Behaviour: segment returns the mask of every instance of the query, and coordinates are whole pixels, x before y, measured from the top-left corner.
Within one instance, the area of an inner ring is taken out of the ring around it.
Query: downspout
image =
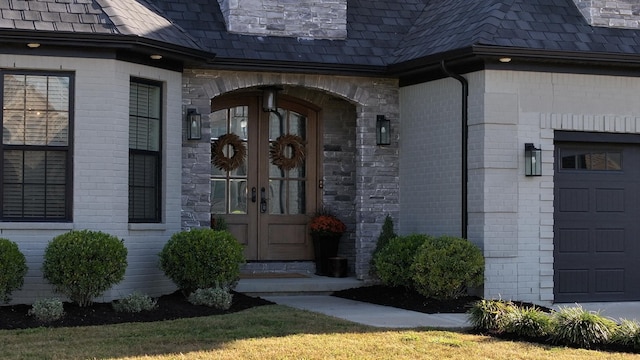
[[[461,147],[462,151],[461,158],[461,175],[462,179],[461,184],[461,237],[466,239],[468,235],[468,152],[468,102],[469,84],[467,80],[459,74],[454,73],[448,70],[443,59],[440,64],[444,74],[459,81],[462,87],[461,120],[462,124],[461,141]]]

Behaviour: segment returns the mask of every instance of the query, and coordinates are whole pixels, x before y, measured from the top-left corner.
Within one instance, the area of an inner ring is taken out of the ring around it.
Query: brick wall
[[[469,217],[468,238],[483,248],[486,262],[484,296],[490,298],[515,299],[548,305],[553,299],[553,258],[554,130],[562,130],[631,133],[640,133],[640,103],[635,100],[640,81],[636,78],[571,74],[501,71],[484,71],[464,75],[470,83],[469,110]],[[400,89],[402,121],[400,148],[400,174],[401,194],[399,224],[400,233],[460,234],[459,164],[460,84],[450,78]],[[542,148],[543,176],[527,178],[524,174],[524,144],[529,142]]]
[[[515,142],[508,138],[492,137],[491,142],[516,155],[511,161],[504,159],[513,169],[508,176],[515,184],[515,195],[510,203],[505,203],[503,208],[513,208],[516,212],[515,231],[513,235],[486,227],[484,233],[485,253],[487,262],[485,296],[508,298],[549,304],[553,299],[553,212],[554,130],[636,133],[640,132],[640,105],[635,99],[635,91],[640,85],[638,78],[571,74],[486,71],[484,75],[486,84],[485,101],[487,121],[497,118],[510,119],[516,125]],[[543,177],[524,177],[524,144],[528,141],[542,148]],[[510,247],[508,252],[488,251],[506,245]]]
[[[180,229],[180,191],[181,175],[181,73],[174,72],[111,60],[3,55],[0,59],[0,67],[14,68],[14,64],[19,64],[21,69],[31,69],[57,71],[61,69],[75,73],[74,143],[73,182],[73,223],[20,223],[0,222],[0,232],[2,236],[16,242],[26,257],[29,269],[22,290],[14,293],[14,303],[29,303],[38,298],[54,296],[50,285],[44,280],[40,271],[45,247],[53,237],[73,229],[87,229],[104,231],[123,239],[128,250],[128,267],[125,280],[104,295],[103,301],[121,297],[136,290],[155,296],[167,293],[176,288],[157,267],[157,255],[171,235]],[[163,224],[128,224],[128,171],[129,83],[131,75],[163,82],[165,99],[163,134]]]
[[[620,28],[627,28],[636,29],[640,27],[640,0],[574,0],[575,4],[580,10],[585,19],[593,26],[611,27]]]
[[[210,110],[210,99],[233,90],[253,88],[268,85],[277,85],[283,88],[283,93],[314,103],[322,108],[324,123],[323,148],[324,204],[348,221],[348,233],[344,236],[340,251],[351,256],[350,265],[358,278],[368,278],[370,256],[387,213],[397,219],[399,204],[397,132],[399,124],[397,80],[382,79],[294,74],[211,71],[193,69],[185,71],[183,90],[184,106],[196,107],[205,119]],[[188,159],[183,165],[183,227],[209,226],[208,189],[197,190],[199,185],[190,183],[194,181],[208,182],[210,165],[209,133],[208,124],[204,124],[204,139],[199,142],[190,141],[183,148],[183,159]],[[384,114],[391,120],[392,145],[383,147],[375,146],[375,122],[377,114]]]
[[[229,32],[241,34],[269,36],[281,36],[314,39],[345,39],[347,35],[346,20],[347,0],[217,0],[222,12]]]

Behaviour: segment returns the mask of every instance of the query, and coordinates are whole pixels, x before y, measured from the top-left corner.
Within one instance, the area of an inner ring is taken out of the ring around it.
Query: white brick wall
[[[60,223],[0,223],[0,235],[18,243],[21,250],[26,255],[29,270],[22,290],[13,294],[14,303],[30,302],[39,297],[52,296],[51,288],[42,277],[40,270],[45,247],[54,236],[72,229],[85,229],[100,230],[124,239],[129,252],[129,265],[124,282],[105,294],[104,300],[117,298],[136,290],[156,295],[170,291],[174,288],[157,267],[157,254],[173,232],[180,231],[180,210],[182,121],[181,78],[180,73],[111,60],[1,55],[0,67],[52,71],[71,71],[75,73],[75,90],[73,222],[68,224]],[[165,100],[163,138],[163,224],[128,224],[128,131],[129,81],[132,76],[163,82]]]
[[[554,130],[563,130],[632,133],[640,132],[640,102],[636,100],[640,89],[640,80],[636,78],[572,74],[502,71],[491,70],[464,75],[470,83],[469,112],[469,239],[483,247],[486,261],[484,296],[490,298],[516,299],[549,305],[553,298],[553,209]],[[400,184],[401,192],[399,228],[401,233],[459,234],[460,215],[459,124],[460,84],[450,78],[401,88]],[[524,173],[524,145],[528,141],[542,148],[543,177],[526,177]]]
[[[400,213],[398,224],[399,232],[403,234],[419,233],[460,235],[461,153],[460,147],[461,139],[461,96],[459,83],[452,79],[445,79],[400,89],[401,126],[400,135]]]

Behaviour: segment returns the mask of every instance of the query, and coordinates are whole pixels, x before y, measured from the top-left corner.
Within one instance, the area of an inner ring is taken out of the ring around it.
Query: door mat
[[[298,273],[294,273],[272,272],[267,272],[263,273],[246,273],[240,274],[240,279],[260,279],[281,278],[308,278],[309,276],[304,274]]]

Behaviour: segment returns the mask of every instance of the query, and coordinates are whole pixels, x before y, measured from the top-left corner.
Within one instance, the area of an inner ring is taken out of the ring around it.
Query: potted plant
[[[334,215],[325,210],[321,210],[312,217],[310,224],[310,233],[313,241],[314,251],[314,256],[316,264],[316,275],[327,275],[327,259],[337,256],[339,241],[346,229],[346,225]]]

